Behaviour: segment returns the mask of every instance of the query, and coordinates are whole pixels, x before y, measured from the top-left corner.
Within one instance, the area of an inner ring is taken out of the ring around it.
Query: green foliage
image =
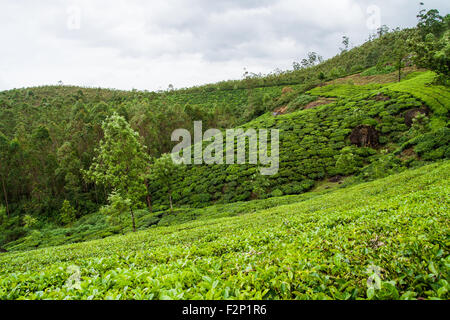
[[[448,173],[450,166],[449,161],[402,173],[385,179],[331,192],[299,202],[233,217],[225,217],[151,229],[122,236],[116,236],[94,241],[17,253],[0,254],[0,299],[263,299],[334,299],[345,300],[368,299],[449,299],[448,271],[449,253],[445,240],[449,232],[449,185]],[[80,282],[78,288],[67,287],[67,280],[73,278],[73,266],[77,266]]]
[[[60,217],[61,221],[64,225],[68,225],[76,221],[76,210],[73,208],[68,200],[64,200],[60,212]]]
[[[109,205],[104,206],[100,209],[100,213],[107,216],[107,221],[112,225],[121,227],[122,230],[124,230],[124,226],[129,210],[132,205],[132,201],[129,199],[123,199],[121,195],[118,192],[114,191],[109,195],[108,199]]]
[[[392,31],[382,27],[377,35],[361,46],[350,49],[345,45],[341,54],[322,62],[318,54],[312,53],[293,71],[276,71],[266,75],[246,73],[242,80],[234,80],[190,88],[154,92],[109,90],[58,85],[5,91],[0,93],[0,203],[5,208],[7,220],[0,228],[0,244],[17,249],[30,247],[25,239],[31,232],[23,227],[23,217],[27,214],[36,218],[41,240],[33,242],[42,245],[81,241],[116,232],[97,211],[108,203],[108,195],[116,188],[123,198],[132,200],[130,215],[138,216],[143,203],[158,213],[166,211],[172,199],[177,208],[201,208],[213,203],[224,203],[269,198],[277,188],[284,194],[297,194],[309,191],[315,184],[336,174],[336,161],[342,149],[350,145],[348,137],[352,129],[359,124],[371,124],[380,134],[380,144],[395,150],[421,136],[432,139],[428,133],[448,127],[448,87],[435,85],[437,77],[418,73],[391,87],[377,84],[366,86],[345,85],[327,86],[322,82],[377,66],[396,66],[397,49],[402,49],[403,39],[414,36],[415,30]],[[193,120],[202,120],[205,130],[212,127],[222,129],[235,127],[272,128],[280,129],[282,143],[279,174],[262,181],[255,177],[258,166],[189,166],[174,176],[168,203],[169,188],[156,179],[151,180],[147,169],[140,164],[133,174],[124,174],[124,168],[113,163],[130,163],[134,151],[126,149],[138,141],[145,157],[158,158],[172,149],[171,134],[175,128],[185,128],[192,131]],[[113,117],[121,117],[123,128],[129,126],[138,136],[126,129],[117,131],[119,136],[133,137],[130,144],[110,136],[112,157],[99,158],[99,145],[106,137],[102,125]],[[412,108],[419,108],[425,103],[431,110],[429,124],[408,130],[403,121],[403,112]],[[431,49],[441,63],[446,60],[445,30],[439,31],[434,21],[437,16],[432,12],[424,21],[435,37]],[[67,198],[80,219],[63,230],[57,225],[61,223],[61,205]],[[434,151],[418,146],[421,153],[417,161],[445,158],[447,153],[441,145]],[[358,171],[376,160],[372,153],[361,154],[355,150]],[[336,97],[336,102],[303,110],[304,106],[315,99],[327,102],[323,97]],[[102,174],[87,181],[84,172],[92,172],[93,164],[101,164]],[[392,100],[378,102],[375,97],[380,92]],[[281,109],[291,113],[274,117],[270,112]],[[123,190],[128,180],[133,181],[126,195]],[[410,63],[409,54],[400,63]],[[307,92],[320,84],[325,86]]]
[[[450,15],[443,17],[440,15],[438,10],[433,9],[431,10],[422,10],[418,16],[419,22],[414,34],[409,40],[410,45],[415,54],[415,61],[417,65],[434,71],[440,75],[441,82],[447,82],[450,75]]]
[[[392,84],[387,86],[386,89],[393,91],[408,93],[426,103],[438,117],[447,117],[450,109],[450,92],[448,87],[437,85],[432,85],[437,75],[433,72],[430,71],[414,75],[416,76],[399,83]]]
[[[5,223],[7,219],[6,208],[4,206],[0,205],[0,225],[1,225]]]
[[[299,95],[291,101],[290,101],[288,105],[287,104],[288,108],[287,110],[290,112],[293,112],[299,109],[316,100],[317,100],[317,97],[312,96],[305,94],[301,94],[303,95]]]
[[[428,133],[421,135],[416,138],[412,139],[407,145],[414,145],[414,151],[420,155],[424,160],[435,160],[443,158],[450,158],[450,128],[441,128],[441,129]]]
[[[122,198],[130,200],[130,207],[133,229],[135,225],[135,221],[133,209],[139,205],[139,200],[145,195],[146,191],[144,182],[146,172],[148,171],[150,159],[145,152],[145,147],[141,145],[138,134],[133,130],[122,116],[115,114],[103,122],[104,139],[100,142],[100,146],[97,151],[98,155],[94,160],[89,171],[86,172],[87,177],[98,183],[113,189]]]
[[[380,156],[374,161],[369,165],[362,169],[359,175],[363,180],[368,181],[379,179],[402,171],[406,169],[401,160],[392,154],[386,154]]]
[[[308,191],[316,182],[339,174],[346,175],[356,173],[376,159],[373,155],[380,152],[374,149],[360,148],[343,149],[350,146],[349,136],[353,128],[361,124],[371,125],[379,132],[381,145],[389,145],[391,151],[401,147],[407,141],[432,130],[432,125],[425,124],[419,131],[415,125],[411,131],[405,124],[404,112],[412,108],[422,107],[422,102],[411,95],[391,90],[391,85],[382,85],[374,84],[362,86],[345,84],[319,87],[304,94],[293,92],[283,97],[283,104],[295,106],[318,96],[337,97],[336,101],[314,108],[276,116],[266,114],[243,126],[244,130],[248,128],[276,128],[280,130],[280,168],[277,174],[268,178],[261,187],[254,174],[258,169],[258,165],[235,166],[231,165],[188,165],[183,174],[176,177],[173,192],[176,206],[203,207],[212,203],[224,203],[249,200],[257,198],[278,196],[271,192],[278,189],[285,194],[296,194]],[[166,209],[167,188],[156,188],[152,193],[155,211]],[[429,85],[424,89],[425,83],[417,81],[415,86],[432,94],[447,94],[440,86]],[[405,160],[401,167],[408,166],[409,160]],[[346,150],[351,150],[352,155],[346,154]],[[432,120],[435,114],[429,114]],[[441,152],[441,159],[446,157]],[[339,168],[335,165],[340,160]],[[411,80],[403,80],[401,84]]]
[[[181,165],[174,163],[170,154],[163,154],[160,158],[156,159],[154,163],[151,168],[152,174],[151,179],[154,179],[158,183],[163,186],[168,195],[170,208],[173,209],[173,201],[172,199],[174,186],[182,169]]]
[[[388,74],[393,72],[397,69],[395,67],[388,65],[384,66],[378,65],[368,69],[361,73],[362,76],[372,76],[377,75]]]
[[[347,176],[353,173],[357,170],[358,166],[357,160],[355,154],[353,154],[351,148],[344,148],[339,156],[337,156],[336,165],[336,173],[339,174]]]
[[[362,86],[358,86],[351,84],[337,84],[333,85],[330,85],[322,87],[317,87],[307,93],[315,96],[336,97],[345,98],[353,96],[364,93],[369,93],[374,90],[382,88],[382,85],[377,84],[373,84]]]
[[[279,197],[283,195],[283,193],[280,189],[276,189],[272,191],[271,194],[273,197]]]
[[[37,223],[37,219],[36,218],[31,216],[32,215],[25,215],[23,218],[23,223],[25,228],[29,229],[33,228],[36,224]]]

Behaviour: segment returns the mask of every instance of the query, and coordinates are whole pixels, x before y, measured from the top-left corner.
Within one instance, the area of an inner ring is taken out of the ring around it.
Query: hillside
[[[269,209],[259,209],[234,217],[214,218],[165,227],[160,227],[105,239],[26,252],[0,254],[0,299],[331,299],[449,299],[448,275],[449,253],[448,241],[449,223],[450,162],[441,162],[372,182],[334,191],[287,205],[279,205]]]
[[[280,133],[280,156],[278,174],[271,176],[261,176],[258,172],[262,165],[186,165],[172,175],[170,188],[151,176],[146,177],[145,190],[136,201],[138,227],[154,225],[172,214],[168,210],[172,202],[178,212],[189,212],[196,208],[275,198],[285,195],[300,195],[322,185],[344,183],[348,185],[372,180],[449,157],[449,130],[448,126],[450,98],[448,86],[436,84],[439,77],[436,73],[410,66],[396,70],[394,61],[385,53],[397,49],[399,41],[414,34],[415,29],[389,32],[321,63],[311,62],[298,70],[266,75],[247,75],[242,81],[226,81],[201,87],[155,92],[127,91],[63,86],[48,86],[0,92],[0,149],[1,165],[0,249],[19,250],[102,237],[127,230],[129,226],[111,227],[99,211],[106,206],[113,187],[89,180],[85,173],[92,165],[104,136],[103,122],[114,113],[123,117],[132,130],[136,132],[152,163],[162,155],[171,151],[174,145],[170,138],[174,129],[185,128],[192,133],[194,121],[202,121],[204,131],[210,128],[278,129]],[[184,214],[186,222],[196,214]],[[406,57],[403,64],[412,65],[411,59]]]
[[[241,80],[228,80],[200,86],[155,91],[121,90],[61,85],[14,89],[0,92],[0,301],[20,299],[175,299],[304,300],[317,299],[368,300],[390,299],[449,300],[450,95],[450,15],[440,16],[438,10],[421,10],[416,28],[390,30],[384,25],[363,44],[352,49],[345,35],[340,53],[325,61],[314,51],[293,65],[293,70],[279,70],[263,75],[246,71]],[[184,164],[173,161],[181,141],[187,143],[182,149]]]

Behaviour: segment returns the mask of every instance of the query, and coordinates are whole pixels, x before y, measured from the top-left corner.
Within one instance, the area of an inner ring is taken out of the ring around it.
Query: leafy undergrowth
[[[450,161],[444,161],[372,182],[338,190],[294,204],[280,206],[245,215],[198,221],[166,227],[151,228],[145,231],[88,242],[25,252],[0,254],[0,299],[331,299],[402,299],[421,298],[428,299],[449,299],[449,223]]]

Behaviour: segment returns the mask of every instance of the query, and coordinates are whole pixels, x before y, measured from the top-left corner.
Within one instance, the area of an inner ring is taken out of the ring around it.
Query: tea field
[[[0,254],[0,299],[448,299],[450,275],[449,236],[450,188],[450,161],[440,161],[433,164],[374,181],[338,189],[294,203],[243,212],[236,216],[207,219],[148,229],[134,233],[87,242],[20,252]]]

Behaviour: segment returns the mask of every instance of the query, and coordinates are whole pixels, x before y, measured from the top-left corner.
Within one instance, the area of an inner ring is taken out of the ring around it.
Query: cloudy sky
[[[307,0],[166,0],[162,1],[126,0],[73,0],[69,1],[45,0],[0,0],[0,90],[58,83],[96,87],[149,90],[165,89],[170,83],[178,88],[230,79],[240,79],[246,67],[250,72],[267,73],[277,68],[290,70],[293,61],[299,61],[310,51],[316,51],[327,59],[338,53],[343,34],[349,36],[353,45],[361,44],[379,23],[393,27],[407,27],[416,25],[416,15],[419,9],[419,0]],[[437,8],[444,14],[450,13],[450,2],[445,0],[425,0],[426,8]]]

